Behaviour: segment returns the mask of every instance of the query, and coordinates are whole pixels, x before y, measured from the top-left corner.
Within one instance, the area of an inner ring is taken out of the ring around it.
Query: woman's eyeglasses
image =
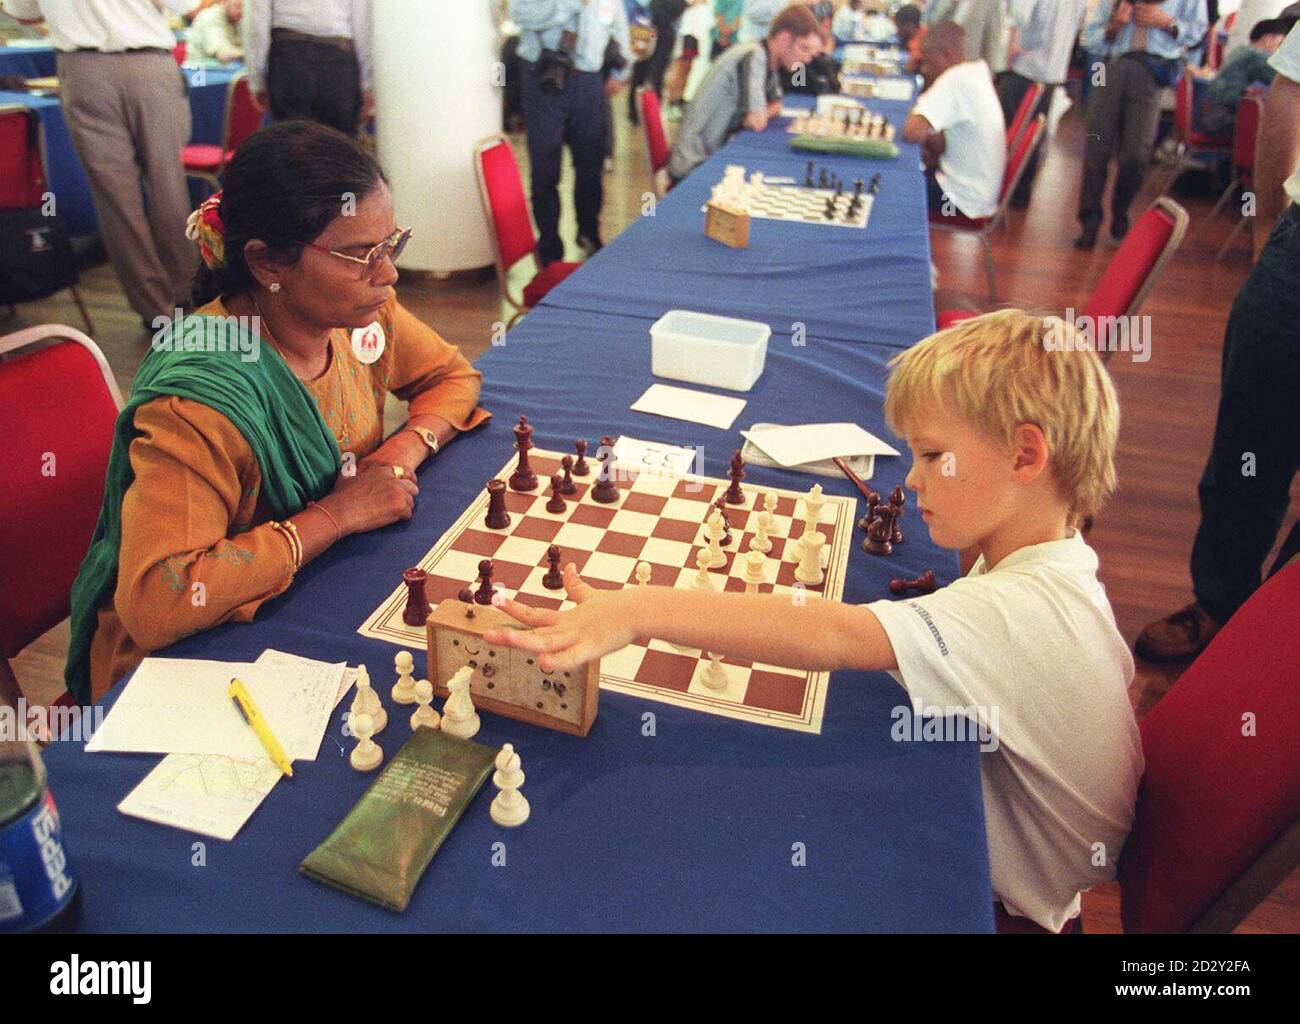
[[[399,257],[412,235],[412,229],[402,229],[398,228],[393,234],[370,249],[364,257],[359,257],[340,252],[309,242],[297,242],[301,245],[364,266],[363,274],[367,279],[372,277],[386,258],[395,261]]]

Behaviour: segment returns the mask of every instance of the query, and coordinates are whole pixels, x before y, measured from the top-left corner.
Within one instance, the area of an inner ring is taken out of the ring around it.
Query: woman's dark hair
[[[251,288],[254,282],[244,257],[244,245],[253,238],[264,241],[273,257],[291,266],[301,257],[301,247],[295,243],[315,240],[338,215],[349,200],[357,204],[387,179],[373,156],[353,139],[330,127],[307,121],[285,121],[260,130],[240,144],[224,175],[220,214],[224,229],[224,264],[214,270],[201,261],[191,296],[196,306]]]

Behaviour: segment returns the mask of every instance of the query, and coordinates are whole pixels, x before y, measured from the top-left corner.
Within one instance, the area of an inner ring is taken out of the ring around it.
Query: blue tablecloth
[[[582,740],[485,713],[478,742],[515,744],[523,759],[533,817],[517,832],[497,828],[488,817],[492,786],[480,793],[431,865],[406,914],[393,914],[304,879],[296,866],[336,826],[373,778],[351,771],[343,754],[338,713],[316,762],[298,762],[232,843],[206,842],[205,866],[193,867],[193,835],[124,817],[113,809],[158,760],[156,756],[85,754],[79,745],[55,743],[46,752],[50,778],[84,889],[84,928],[95,930],[453,931],[458,930],[992,930],[992,912],[977,749],[966,743],[898,743],[890,740],[891,710],[907,699],[887,674],[841,672],[832,677],[820,736],[739,722],[606,692],[592,734]],[[530,314],[477,362],[485,376],[483,402],[496,416],[484,429],[458,440],[420,471],[421,495],[413,521],[346,540],[303,570],[288,593],[264,607],[253,624],[219,627],[175,645],[163,654],[250,660],[268,646],[330,661],[366,662],[391,718],[378,740],[391,757],[406,734],[405,714],[388,697],[394,646],[360,637],[355,629],[511,455],[511,424],[522,412],[535,422],[537,445],[553,448],[606,433],[703,446],[705,473],[720,476],[738,440],[736,433],[630,412],[628,405],[650,381],[648,319],[545,307]],[[880,431],[881,380],[892,349],[858,342],[822,341],[803,350],[775,345],[737,427],[759,420],[854,419]],[[911,517],[907,540],[887,561],[853,550],[844,599],[859,602],[884,596],[888,577],[934,567],[945,581],[957,572],[953,557],[931,546],[919,521]],[[807,488],[809,477],[750,466],[745,486]],[[872,485],[886,490],[902,480],[906,460],[883,460]],[[822,480],[831,493],[854,494],[845,481]],[[654,737],[642,735],[646,711],[657,716]],[[504,844],[506,865],[492,866],[496,843]]]
[[[763,133],[741,132],[669,193],[651,216],[641,218],[577,273],[546,294],[543,305],[580,310],[611,310],[653,318],[677,307],[760,321],[772,327],[774,339],[790,339],[801,323],[809,338],[863,341],[904,349],[935,329],[924,185],[917,146],[900,142],[901,155],[893,162],[818,155],[813,161],[847,181],[882,175],[878,194],[867,230],[752,218],[748,249],[729,249],[705,236],[702,208],[728,164],[743,164],[747,170],[805,180],[808,157],[790,149],[786,118],[780,118]],[[873,100],[869,104],[900,127],[909,105]],[[807,97],[787,97],[787,105],[811,105]]]
[[[69,134],[60,102],[57,97],[34,96],[27,93],[0,91],[0,104],[20,103],[38,111],[45,137],[49,184],[70,235],[94,235],[99,230],[97,217],[86,178]],[[186,68],[181,71],[188,83],[192,116],[192,143],[220,143],[223,134],[226,92],[235,72],[227,69]]]
[[[48,77],[56,74],[56,52],[52,46],[29,47],[13,46],[0,46],[0,75],[16,75],[26,78]]]

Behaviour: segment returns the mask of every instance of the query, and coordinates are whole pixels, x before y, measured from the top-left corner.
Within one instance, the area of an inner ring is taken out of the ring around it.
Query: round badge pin
[[[379,322],[375,321],[363,328],[354,329],[351,333],[351,344],[353,353],[362,364],[371,364],[377,361],[385,350],[386,340],[383,329]]]

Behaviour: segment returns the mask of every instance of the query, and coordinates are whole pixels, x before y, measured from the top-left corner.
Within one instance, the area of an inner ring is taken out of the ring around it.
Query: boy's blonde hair
[[[1017,425],[1029,423],[1039,426],[1048,442],[1053,477],[1075,521],[1096,513],[1115,488],[1114,454],[1119,426],[1118,402],[1113,384],[1099,356],[1071,325],[1057,318],[1032,315],[1022,310],[1002,310],[966,320],[926,338],[891,360],[884,409],[889,428],[902,437],[926,406],[938,402],[965,419],[997,443],[1011,445]]]

